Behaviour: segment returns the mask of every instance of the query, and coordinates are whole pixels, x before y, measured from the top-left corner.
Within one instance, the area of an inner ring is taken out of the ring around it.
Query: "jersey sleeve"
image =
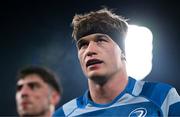
[[[164,101],[162,105],[162,107],[161,107],[164,112],[165,115],[170,116],[180,116],[180,97],[175,88],[171,88],[167,95],[165,100]]]

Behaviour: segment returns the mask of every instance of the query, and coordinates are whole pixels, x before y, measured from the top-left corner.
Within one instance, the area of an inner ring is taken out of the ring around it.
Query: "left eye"
[[[101,42],[105,40],[102,39],[98,39],[97,42]]]
[[[17,85],[16,90],[16,91],[20,91],[22,89],[23,85]]]
[[[39,88],[39,84],[31,83],[29,84],[28,84],[30,88],[30,89],[34,90],[38,88]]]
[[[106,42],[108,40],[100,38],[96,40],[98,41],[96,42]]]

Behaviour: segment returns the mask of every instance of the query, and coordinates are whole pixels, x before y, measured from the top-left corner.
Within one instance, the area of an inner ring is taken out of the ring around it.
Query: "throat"
[[[115,90],[113,90],[113,87],[110,87],[106,85],[108,84],[104,83],[100,85],[98,84],[96,84],[91,87],[90,88],[90,96],[89,96],[93,102],[97,103],[98,104],[105,104],[109,103],[113,100],[114,100],[117,95],[120,95],[118,94],[120,93]]]
[[[113,99],[117,96],[113,96],[114,93],[110,91],[106,90],[102,87],[101,86],[97,86],[96,89],[96,90],[93,95],[92,91],[90,95],[92,101],[98,104],[105,104],[109,103],[113,100],[115,100]]]
[[[127,78],[123,77],[125,78],[120,78],[108,80],[106,79],[107,80],[103,81],[103,83],[101,78],[101,82],[96,83],[90,80],[88,80],[89,86],[90,94],[92,101],[94,101],[96,103],[101,104],[105,104],[109,103],[115,99],[125,88],[128,82],[128,78],[126,77]]]

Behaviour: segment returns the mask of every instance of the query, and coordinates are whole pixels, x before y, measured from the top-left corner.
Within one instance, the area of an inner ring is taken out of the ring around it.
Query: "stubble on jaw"
[[[99,85],[102,86],[107,83],[108,79],[107,77],[103,76],[92,76],[94,77],[90,77],[89,80],[93,81],[94,83]]]

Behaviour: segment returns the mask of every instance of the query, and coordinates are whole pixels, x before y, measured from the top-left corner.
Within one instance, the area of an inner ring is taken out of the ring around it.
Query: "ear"
[[[124,52],[122,52],[121,55],[121,60],[125,60],[126,62],[126,58]]]
[[[51,105],[52,103],[55,107],[59,102],[61,97],[59,93],[56,91],[52,91],[51,96],[51,100],[50,98]]]

